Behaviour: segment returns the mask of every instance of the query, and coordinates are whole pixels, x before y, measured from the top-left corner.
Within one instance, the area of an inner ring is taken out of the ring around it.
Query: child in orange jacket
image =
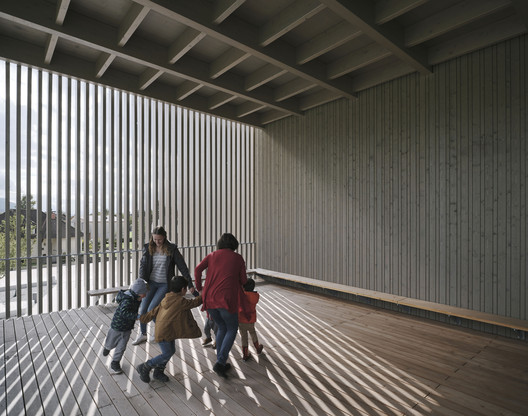
[[[259,300],[259,292],[254,291],[255,285],[255,281],[248,277],[247,282],[244,286],[244,293],[245,299],[242,299],[240,303],[239,314],[239,331],[241,336],[242,344],[243,360],[247,361],[251,355],[248,348],[248,332],[251,337],[256,350],[257,354],[261,354],[264,347],[259,343],[256,331],[255,332],[256,314],[256,306]]]

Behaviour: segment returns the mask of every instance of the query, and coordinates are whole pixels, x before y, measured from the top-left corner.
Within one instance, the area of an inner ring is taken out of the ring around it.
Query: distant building
[[[99,213],[95,215],[91,213],[88,217],[88,239],[93,240],[95,236],[95,232],[97,229],[97,239],[99,240],[104,237],[105,240],[112,240],[112,224],[113,226],[113,239],[119,239],[119,218],[116,214],[113,217]],[[75,216],[70,217],[70,225],[75,226],[78,220],[80,230],[86,230],[85,218],[78,218]]]
[[[63,214],[59,221],[56,213],[52,212],[48,222],[47,212],[39,212],[35,209],[30,209],[29,228],[25,218],[25,210],[22,214],[24,218],[23,222],[21,226],[29,230],[29,236],[31,240],[31,256],[37,256],[39,244],[42,250],[42,255],[56,255],[66,253],[66,248],[69,240],[71,248],[75,247],[76,235],[76,230],[69,222]],[[10,217],[16,217],[16,209],[10,209]],[[5,220],[6,212],[0,213],[0,221]],[[79,229],[79,238],[84,235]],[[59,241],[61,248],[61,253],[59,253]],[[48,248],[48,234],[50,246]],[[11,237],[16,238],[16,235]]]

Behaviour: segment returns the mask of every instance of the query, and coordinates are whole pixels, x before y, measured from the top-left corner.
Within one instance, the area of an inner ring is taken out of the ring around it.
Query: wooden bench
[[[365,298],[373,299],[397,305],[441,314],[449,316],[493,325],[511,329],[515,331],[528,331],[528,320],[519,319],[462,308],[426,301],[365,289],[293,275],[257,268],[248,270],[248,274],[258,275],[266,280],[270,280],[279,283],[284,283],[288,282],[294,286],[305,287],[312,287],[354,295]],[[524,339],[526,334],[520,333],[520,338]]]
[[[100,297],[106,295],[115,294],[119,292],[121,290],[126,290],[130,287],[127,285],[128,286],[113,287],[98,289],[92,289],[87,291],[88,295],[91,296],[95,296]],[[96,303],[96,305],[99,304],[99,298]]]

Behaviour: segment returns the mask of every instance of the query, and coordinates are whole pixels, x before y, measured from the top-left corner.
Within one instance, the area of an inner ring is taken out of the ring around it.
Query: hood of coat
[[[123,290],[119,291],[115,299],[116,302],[119,303],[126,298],[131,298],[135,300],[137,300],[137,295],[136,295],[128,289],[129,290]]]
[[[172,292],[168,292],[165,296],[160,304],[160,308],[165,309],[169,309],[171,306],[173,304],[179,300],[182,299],[182,295],[177,293]]]

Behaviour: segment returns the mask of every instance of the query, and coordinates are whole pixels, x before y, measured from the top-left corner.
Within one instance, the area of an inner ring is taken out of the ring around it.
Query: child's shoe
[[[123,372],[119,361],[112,361],[110,367],[111,373],[115,375],[117,374],[121,374]]]
[[[149,375],[152,368],[152,367],[145,362],[145,363],[140,364],[137,368],[137,372],[139,373],[140,378],[143,382],[148,383],[150,382],[150,375]]]
[[[246,361],[251,357],[251,355],[247,346],[243,346],[242,348],[243,354],[243,360]]]
[[[257,341],[255,342],[254,343],[254,344],[257,354],[261,354],[264,347],[264,346]]]
[[[164,373],[164,368],[160,368],[156,367],[155,369],[154,367],[153,378],[154,379],[163,382],[167,382],[169,381],[169,377],[165,374]]]
[[[132,342],[132,345],[138,345],[146,341],[147,341],[147,335],[145,334],[139,334],[136,339]]]

